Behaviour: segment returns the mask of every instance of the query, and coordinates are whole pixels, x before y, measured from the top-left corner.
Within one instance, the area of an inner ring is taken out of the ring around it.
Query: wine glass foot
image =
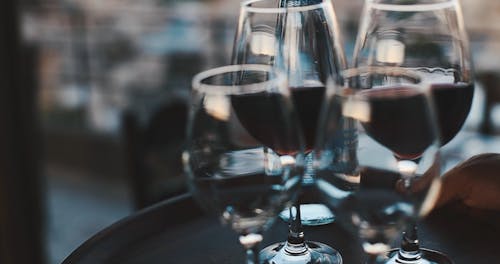
[[[322,243],[311,241],[306,241],[306,250],[300,253],[290,253],[285,250],[285,246],[286,242],[277,243],[269,246],[260,251],[261,264],[342,264],[342,258],[339,252],[327,245]]]
[[[300,204],[301,217],[301,221],[302,225],[309,226],[316,226],[330,224],[335,220],[335,216],[329,208],[322,204]],[[288,207],[280,213],[280,217],[284,222],[289,222],[290,214]],[[295,214],[294,210],[293,212],[291,213]]]
[[[440,264],[453,264],[454,262],[448,257],[443,253],[429,249],[421,248],[421,258],[415,261],[404,261],[398,259],[398,255],[399,249],[392,249],[388,254],[388,260],[383,264]]]

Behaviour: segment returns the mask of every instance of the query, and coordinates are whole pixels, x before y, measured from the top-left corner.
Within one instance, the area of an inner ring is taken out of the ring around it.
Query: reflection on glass
[[[423,82],[430,84],[436,116],[440,132],[440,145],[444,146],[454,139],[461,129],[470,111],[474,92],[474,79],[469,44],[463,20],[461,7],[458,0],[420,0],[412,1],[374,0],[366,0],[354,51],[353,61],[355,66],[398,66],[418,71]],[[452,263],[447,257],[431,250],[419,249],[417,237],[410,238],[406,235],[403,240],[413,240],[405,250],[401,245],[401,251],[389,263],[405,261],[418,261],[423,258],[432,263]],[[443,156],[449,155],[443,152]]]
[[[363,67],[350,69],[342,72],[343,81],[328,88],[328,104],[321,116],[318,134],[318,142],[315,152],[315,166],[317,170],[317,180],[316,187],[332,210],[338,215],[339,222],[358,235],[369,258],[369,263],[383,263],[383,258],[389,249],[392,241],[397,237],[407,224],[418,217],[427,214],[434,204],[439,188],[439,164],[437,132],[433,113],[427,95],[428,87],[422,84],[418,72],[405,70],[400,67]],[[356,128],[357,141],[352,142],[344,141],[340,145],[336,136],[346,122]],[[348,163],[342,157],[342,149],[355,144],[355,160]]]
[[[262,241],[262,233],[273,221],[279,212],[294,199],[299,189],[303,173],[303,147],[284,75],[277,73],[271,66],[261,65],[233,65],[209,70],[194,76],[188,126],[187,145],[183,155],[183,160],[188,177],[190,189],[199,203],[207,210],[216,214],[222,221],[240,235],[240,242],[247,251],[247,263],[259,264],[258,244]]]

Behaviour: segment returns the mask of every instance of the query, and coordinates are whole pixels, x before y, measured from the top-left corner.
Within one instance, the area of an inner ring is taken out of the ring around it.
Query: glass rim
[[[329,1],[321,0],[321,2],[316,4],[306,5],[308,6],[288,7],[255,7],[249,6],[250,4],[258,2],[266,1],[268,0],[247,0],[241,3],[241,9],[244,11],[252,13],[266,13],[270,14],[277,13],[291,13],[308,11],[322,8],[323,7],[330,4],[330,2]]]
[[[458,3],[457,0],[449,0],[442,2],[434,3],[412,4],[396,4],[398,3],[389,4],[375,3],[374,0],[367,0],[366,3],[369,8],[387,11],[410,12],[420,12],[437,10],[455,7]]]
[[[219,95],[224,94],[239,94],[243,93],[264,91],[271,87],[276,87],[279,89],[286,88],[286,78],[284,74],[271,65],[257,64],[238,64],[234,65],[229,65],[213,68],[200,72],[193,77],[192,82],[192,89],[207,94],[215,94]],[[272,77],[270,79],[253,83],[240,85],[230,84],[226,85],[218,84],[210,84],[202,83],[202,81],[208,78],[223,74],[228,74],[237,72],[242,70],[255,71],[260,71],[270,73]]]
[[[363,74],[371,73],[376,74],[404,75],[413,79],[416,80],[415,85],[421,86],[424,85],[424,81],[421,75],[418,74],[417,68],[408,68],[393,66],[362,66],[360,67],[355,67],[346,69],[340,72],[340,77],[344,80],[347,78],[351,78]]]

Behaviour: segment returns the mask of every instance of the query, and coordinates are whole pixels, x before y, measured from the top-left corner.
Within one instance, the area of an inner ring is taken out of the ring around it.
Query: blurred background
[[[186,106],[192,76],[199,71],[229,63],[240,0],[141,0],[27,0],[21,1],[7,0],[2,9],[0,56],[2,86],[0,124],[1,157],[0,162],[0,263],[59,263],[84,241],[103,228],[141,208],[186,191],[180,159],[185,130]],[[500,110],[496,104],[500,99],[500,14],[500,1],[484,0],[461,0],[474,57],[477,81],[473,109],[463,130],[446,148],[445,153],[452,164],[477,153],[499,151],[500,145],[497,135],[500,130]],[[332,0],[343,32],[347,56],[351,57],[363,0]]]

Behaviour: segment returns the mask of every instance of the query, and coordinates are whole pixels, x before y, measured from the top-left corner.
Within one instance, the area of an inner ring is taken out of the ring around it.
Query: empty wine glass
[[[283,219],[291,221],[289,236],[286,243],[279,243],[266,248],[261,252],[262,258],[274,263],[335,263],[341,263],[341,258],[338,252],[327,245],[317,242],[304,240],[301,224],[316,225],[331,223],[334,219],[332,214],[324,205],[320,204],[316,193],[312,191],[313,176],[312,159],[311,153],[314,147],[317,123],[325,92],[325,85],[327,80],[337,78],[337,73],[344,68],[346,64],[338,26],[331,1],[321,1],[251,0],[242,3],[233,51],[233,63],[255,63],[273,65],[286,72],[291,95],[297,112],[305,140],[306,162],[306,171],[303,182],[303,192],[299,199],[302,204],[295,206],[282,214]]]
[[[198,202],[206,209],[217,214],[223,222],[240,235],[240,243],[247,249],[247,263],[259,264],[258,244],[262,239],[261,233],[270,225],[280,211],[292,201],[298,192],[303,172],[303,150],[301,138],[287,87],[285,76],[276,72],[271,66],[261,65],[232,65],[209,70],[196,75],[193,80],[188,126],[187,145],[183,155],[183,160],[188,177],[190,189]]]
[[[368,263],[380,263],[389,249],[391,243],[403,229],[407,223],[419,216],[425,215],[435,203],[440,186],[439,175],[439,149],[437,132],[432,107],[428,98],[428,87],[421,84],[420,76],[416,73],[395,67],[375,67],[350,68],[342,73],[342,82],[329,85],[327,91],[328,104],[323,110],[318,131],[317,146],[315,150],[316,186],[341,223],[357,234],[361,240],[363,249],[369,257]],[[347,140],[337,137],[339,130],[343,131],[346,123],[355,128],[357,137]],[[346,154],[355,148],[356,160],[351,155],[346,159]]]
[[[404,67],[418,71],[423,81],[430,84],[440,133],[441,146],[445,145],[452,140],[461,129],[470,110],[474,91],[474,83],[468,38],[465,29],[460,5],[457,0],[417,0],[409,1],[387,0],[366,0],[355,47],[353,59],[355,66],[363,66],[384,65]],[[419,248],[416,232],[405,232],[399,254],[397,250],[392,252],[394,258],[390,263],[405,261],[405,263],[452,263],[449,259],[441,253],[430,250]],[[443,149],[443,157],[447,154]],[[413,226],[408,230],[416,230]]]

